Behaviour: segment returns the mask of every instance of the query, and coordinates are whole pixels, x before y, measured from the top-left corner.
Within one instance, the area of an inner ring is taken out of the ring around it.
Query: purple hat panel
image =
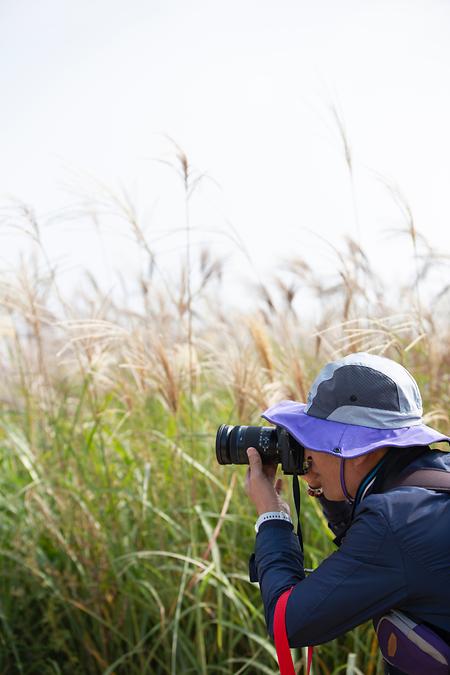
[[[309,449],[328,453],[347,458],[355,457],[372,451],[380,447],[389,446],[405,447],[415,445],[425,445],[442,441],[450,441],[448,437],[422,424],[394,429],[378,429],[332,421],[311,416],[305,413],[306,405],[291,401],[283,401],[266,410],[262,415],[266,420],[284,428],[303,445]]]

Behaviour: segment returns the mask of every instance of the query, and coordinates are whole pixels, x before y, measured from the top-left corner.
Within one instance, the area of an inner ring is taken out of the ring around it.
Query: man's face
[[[304,475],[304,479],[306,480],[310,487],[315,488],[322,487],[324,496],[328,499],[335,501],[340,501],[345,499],[341,486],[340,479],[340,466],[341,458],[324,452],[318,452],[305,448],[305,460],[310,459],[310,467],[308,472]]]
[[[312,488],[322,487],[325,498],[334,501],[344,501],[345,497],[341,485],[340,474],[342,458],[328,453],[315,451],[305,448],[305,460],[310,460],[310,469],[303,477]],[[382,447],[375,451],[345,461],[345,482],[347,490],[353,497],[356,493],[359,485],[364,477],[380,460],[387,453],[387,448]]]

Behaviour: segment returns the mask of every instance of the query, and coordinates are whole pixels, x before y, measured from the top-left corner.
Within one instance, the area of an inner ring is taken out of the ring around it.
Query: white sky
[[[346,233],[361,239],[378,267],[410,270],[411,258],[402,241],[386,243],[385,229],[402,226],[399,212],[376,176],[377,172],[398,184],[411,206],[419,229],[436,245],[449,252],[450,184],[450,2],[434,0],[271,0],[147,0],[76,0],[2,0],[0,4],[0,134],[0,192],[3,204],[12,195],[34,206],[44,222],[56,210],[80,200],[66,189],[95,193],[90,175],[115,187],[125,184],[136,203],[149,240],[163,266],[173,266],[174,255],[182,254],[183,240],[175,232],[184,226],[182,194],[172,171],[151,159],[174,157],[166,133],[185,150],[193,166],[215,180],[205,182],[191,203],[191,224],[196,230],[193,243],[214,242],[215,250],[229,257],[230,295],[242,297],[242,273],[253,278],[298,253],[318,265],[327,255],[305,228],[339,244]],[[119,223],[111,221],[100,238],[93,228],[74,219],[50,222],[44,229],[46,248],[72,286],[85,266],[111,286],[118,268],[125,276],[136,273],[137,255]],[[355,163],[355,190],[360,227],[356,228],[350,183],[341,140],[329,105],[336,104],[343,116]],[[0,223],[0,266],[10,268],[27,242]],[[223,233],[230,221],[252,255],[253,269]]]

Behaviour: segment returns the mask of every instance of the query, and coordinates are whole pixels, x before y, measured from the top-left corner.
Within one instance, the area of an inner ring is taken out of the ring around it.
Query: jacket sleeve
[[[291,647],[298,647],[326,642],[356,626],[397,606],[407,597],[407,585],[401,552],[383,514],[376,510],[362,506],[347,533],[340,549],[327,558],[313,573],[304,579],[302,555],[299,546],[295,547],[296,536],[289,529],[291,525],[275,521],[262,525],[256,539],[255,559],[265,611],[268,632],[273,638],[273,618],[276,602],[283,591],[295,585],[287,604],[286,615],[287,633]]]
[[[264,522],[260,527],[256,539],[254,559],[254,567],[256,572],[254,580],[259,582],[264,606],[266,622],[269,633],[273,635],[272,629],[275,606],[279,596],[286,590],[305,578],[303,566],[303,556],[297,535],[293,532],[293,524],[279,520]]]

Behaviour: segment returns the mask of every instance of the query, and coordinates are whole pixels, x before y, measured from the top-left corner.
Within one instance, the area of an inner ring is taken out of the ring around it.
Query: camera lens
[[[281,462],[278,445],[278,438],[276,429],[271,427],[243,426],[221,425],[217,431],[216,440],[216,453],[218,464],[249,464],[246,450],[250,447],[255,447],[261,455],[263,463],[277,463]]]

